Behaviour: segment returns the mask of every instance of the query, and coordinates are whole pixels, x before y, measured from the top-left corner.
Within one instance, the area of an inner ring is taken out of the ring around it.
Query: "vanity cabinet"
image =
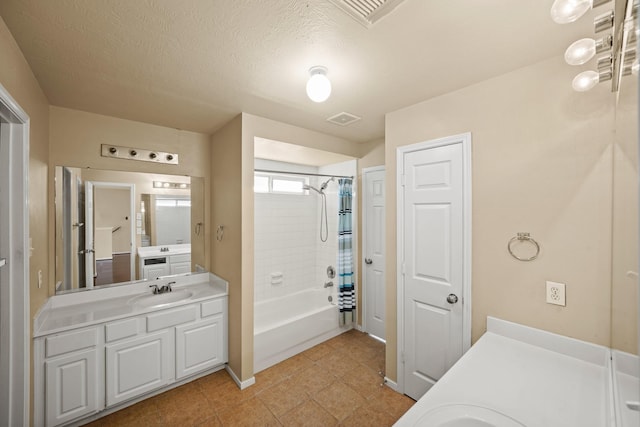
[[[143,279],[153,280],[159,277],[170,275],[190,273],[192,271],[190,246],[186,245],[188,248],[181,247],[184,245],[177,245],[173,246],[169,245],[167,251],[161,251],[162,247],[144,247],[138,249],[139,265],[139,269]],[[173,251],[178,252],[180,253],[173,253]]]
[[[97,334],[96,327],[67,333],[57,334],[48,337],[40,344],[46,356],[44,367],[46,409],[45,420],[46,426],[52,426],[59,425],[71,420],[97,412],[99,408],[98,387],[100,382]]]
[[[172,274],[171,272],[170,265],[166,263],[162,263],[164,264],[159,264],[145,265],[142,270],[142,279],[146,279],[151,280],[155,279],[159,277],[166,276]]]
[[[106,405],[110,406],[125,401],[161,387],[169,383],[172,378],[172,335],[170,329],[160,332],[138,337],[114,344],[106,344]]]
[[[90,326],[67,330],[47,335],[37,335],[34,340],[34,425],[50,427],[76,423],[103,410],[125,406],[134,399],[139,399],[177,383],[187,382],[201,374],[223,368],[228,359],[228,308],[225,282],[222,295],[210,290],[215,296],[181,304],[174,304],[164,309],[133,309],[130,316],[112,316]],[[100,302],[87,306],[93,312],[78,314],[86,306],[75,306],[68,310],[69,319],[91,319],[106,310]],[[128,301],[130,297],[112,301],[114,313],[122,309],[122,300]],[[190,288],[195,296],[201,293],[204,285],[199,288]],[[52,319],[60,315],[48,313],[47,319]]]
[[[227,359],[224,343],[225,334],[223,330],[224,326],[224,320],[222,314],[208,320],[192,325],[181,326],[176,328],[176,379],[180,379],[202,370],[218,365]]]

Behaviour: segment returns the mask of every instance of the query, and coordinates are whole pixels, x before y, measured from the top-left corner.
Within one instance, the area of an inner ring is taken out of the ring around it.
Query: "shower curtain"
[[[338,179],[339,189],[339,219],[338,230],[339,234],[338,239],[338,266],[339,288],[338,290],[339,322],[341,326],[355,321],[355,293],[353,277],[352,234],[352,179]]]

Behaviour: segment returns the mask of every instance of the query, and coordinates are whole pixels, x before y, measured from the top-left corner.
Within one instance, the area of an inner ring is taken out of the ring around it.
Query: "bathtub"
[[[338,321],[338,308],[336,304],[337,298],[335,294],[326,289],[319,288],[300,291],[280,298],[271,299],[255,303],[254,308],[254,374],[261,371],[337,335],[352,327],[340,327]],[[333,304],[327,300],[330,294],[333,298]]]

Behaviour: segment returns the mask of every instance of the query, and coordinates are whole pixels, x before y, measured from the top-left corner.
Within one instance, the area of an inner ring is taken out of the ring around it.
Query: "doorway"
[[[85,183],[85,238],[86,248],[83,252],[86,278],[86,286],[90,287],[135,280],[135,259],[136,253],[135,226],[135,184],[89,181]]]
[[[398,218],[397,224],[398,248],[398,378],[400,391],[417,400],[433,386],[470,346],[471,326],[471,134],[463,134],[402,147],[397,150]]]
[[[363,288],[363,329],[368,333],[381,339],[385,340],[385,325],[386,321],[385,308],[386,301],[385,290],[385,169],[382,165],[378,167],[364,168],[362,172],[364,189],[363,196]]]
[[[0,85],[0,425],[27,425],[29,421],[29,374],[30,350],[29,309],[29,263],[28,181],[29,118],[2,85]]]

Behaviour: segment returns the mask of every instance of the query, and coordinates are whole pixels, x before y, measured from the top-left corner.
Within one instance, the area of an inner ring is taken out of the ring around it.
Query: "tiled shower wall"
[[[338,184],[336,180],[329,183],[327,190],[328,232],[327,242],[320,242],[320,209],[322,201],[321,196],[311,190],[309,195],[255,194],[255,263],[254,294],[255,301],[262,301],[310,288],[321,288],[328,279],[325,271],[328,265],[336,267],[337,251],[337,212],[338,202],[337,198]],[[255,168],[260,169],[280,170],[347,175],[355,175],[356,168],[355,161],[347,162],[318,168],[256,159]],[[318,188],[327,178],[309,177],[309,184]],[[282,273],[282,281],[271,279]],[[334,281],[337,286],[337,277]]]

